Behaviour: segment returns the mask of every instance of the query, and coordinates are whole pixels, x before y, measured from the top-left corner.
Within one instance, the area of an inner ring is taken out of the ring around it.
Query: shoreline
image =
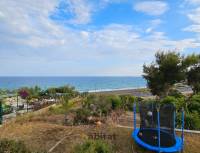
[[[113,95],[130,95],[138,97],[147,97],[145,98],[150,97],[148,98],[153,97],[155,97],[151,92],[149,88],[145,87],[140,87],[136,88],[127,88],[115,89],[101,90],[91,91],[87,93],[91,94],[95,94],[110,95],[108,94]],[[191,88],[189,87],[181,87],[177,88],[178,91],[185,95],[192,94],[193,92]]]
[[[117,89],[106,91],[90,92],[88,93],[91,94],[95,94],[110,95],[130,95],[138,97],[153,97],[153,96],[150,91],[147,87],[141,87],[139,88],[135,88]]]
[[[108,89],[101,89],[93,90],[89,90],[88,93],[93,93],[106,92],[120,91],[128,90],[132,90],[143,89],[147,89],[147,87],[145,86],[141,87],[137,87],[129,88],[122,88]]]

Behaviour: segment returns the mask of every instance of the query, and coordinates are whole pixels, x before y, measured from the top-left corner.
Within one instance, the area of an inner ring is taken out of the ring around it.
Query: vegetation
[[[185,128],[189,129],[193,129],[200,130],[200,95],[197,93],[200,92],[200,55],[194,55],[196,54],[189,55],[185,57],[180,55],[179,53],[173,52],[168,52],[166,53],[162,52],[158,52],[155,56],[155,62],[154,62],[148,66],[144,64],[144,77],[147,81],[148,86],[151,90],[152,94],[159,96],[161,99],[157,102],[164,103],[171,103],[175,105],[177,110],[177,117],[178,125],[180,128],[181,122],[180,124],[181,110],[183,107],[185,111]],[[192,87],[194,95],[187,97],[182,94],[174,89],[174,85],[178,83],[186,83]]]
[[[74,153],[113,153],[113,152],[109,144],[102,141],[97,140],[95,141],[89,140],[80,145],[77,145],[74,150]]]
[[[117,110],[119,115],[123,112],[127,110],[133,111],[133,105],[135,98],[134,96],[126,95],[122,95],[118,96],[114,95],[106,95],[90,94],[83,98],[74,98],[80,101],[79,102],[73,102],[66,97],[62,97],[59,101],[60,101],[60,104],[56,106],[49,107],[49,111],[54,114],[64,114],[65,116],[65,120],[70,124],[65,124],[67,125],[72,124],[72,121],[74,125],[85,124],[93,124],[97,122],[98,121],[103,121],[104,123],[104,118],[110,115],[112,112]]]
[[[200,53],[199,55],[191,54],[193,55],[188,55],[183,61],[184,65],[186,69],[185,72],[186,70],[186,80],[188,85],[191,86],[194,92],[195,93],[196,93],[200,92]]]
[[[200,93],[199,95],[197,94],[198,95],[193,95],[190,97],[184,96],[182,95],[168,96],[160,100],[157,100],[156,103],[167,104],[174,104],[175,108],[176,106],[176,110],[177,118],[176,116],[177,122],[177,127],[181,128],[181,118],[182,108],[184,108],[185,112],[185,128],[187,129],[196,130],[200,130]],[[153,102],[155,102],[154,100]]]
[[[33,101],[36,102],[46,98],[55,100],[58,103],[48,108],[48,113],[43,113],[37,116],[32,113],[23,118],[23,123],[16,119],[17,129],[16,125],[11,127],[10,137],[13,138],[13,128],[16,128],[16,138],[18,138],[20,134],[24,132],[24,139],[35,139],[36,144],[40,137],[44,143],[50,140],[55,140],[57,141],[49,144],[54,144],[64,136],[64,132],[69,127],[61,125],[63,122],[63,117],[65,125],[80,125],[80,126],[75,126],[69,130],[78,129],[73,133],[80,133],[83,127],[96,127],[89,125],[100,122],[107,124],[107,122],[101,122],[108,118],[107,116],[115,118],[117,114],[124,113],[126,111],[132,111],[134,101],[143,101],[143,99],[128,95],[106,95],[83,93],[78,93],[74,87],[66,86],[55,88],[49,88],[44,90],[36,86],[31,88],[24,87],[16,91],[0,90],[0,96],[10,93],[18,94],[19,96],[27,101],[27,111],[28,109],[28,104]],[[160,97],[157,99],[153,99],[154,102],[162,104],[166,104],[171,103],[175,105],[177,112],[177,127],[181,127],[181,111],[183,107],[185,111],[185,128],[188,129],[200,130],[200,59],[200,55],[190,55],[186,57],[182,56],[178,53],[174,52],[161,52],[156,54],[156,58],[155,62],[148,66],[144,64],[144,78],[147,80],[148,86],[153,94]],[[112,153],[113,149],[108,142],[90,140],[85,142],[81,142],[74,148],[74,152],[79,153]],[[10,141],[2,139],[0,142],[0,152],[14,152],[17,150],[22,153],[30,152],[22,142],[14,141]],[[126,144],[131,143],[122,151],[127,152],[131,152],[132,143],[127,136],[125,141],[125,136],[118,131],[121,137],[112,142],[119,151],[121,149],[119,144],[123,143]],[[184,95],[175,88],[176,83],[187,84],[192,87],[194,93],[190,95]],[[11,112],[12,107],[5,104],[3,104],[3,108],[4,114]],[[26,136],[34,131],[36,120],[39,127],[36,133],[30,138]],[[35,135],[39,135],[38,132],[43,135],[36,139]],[[45,129],[41,128],[43,125],[42,121],[45,121]],[[23,132],[19,133],[18,129],[23,127]],[[140,89],[144,92],[149,92],[148,89]],[[140,153],[146,152],[138,149],[135,149]],[[79,134],[84,137],[88,137],[83,133]],[[50,126],[55,126],[48,130],[45,130]],[[33,127],[32,125],[28,128],[27,124],[32,124],[33,121]],[[72,99],[78,99],[75,104]],[[132,131],[129,131],[128,136],[130,137]],[[3,132],[8,131],[7,126]],[[50,148],[47,144],[45,150]],[[144,102],[152,102],[152,100],[148,100]],[[88,126],[81,126],[83,124],[88,124]],[[111,127],[111,134],[114,127]],[[9,132],[4,135],[8,136]],[[88,128],[89,132],[92,128]],[[60,137],[56,137],[58,133]],[[62,144],[60,144],[60,145],[62,149]]]
[[[46,95],[51,96],[55,98],[56,96],[63,95],[67,95],[69,97],[75,97],[79,95],[79,92],[76,91],[74,87],[68,86],[61,86],[63,87],[53,88],[49,88],[45,91],[44,92]]]
[[[187,75],[187,79],[188,83],[192,88],[194,92],[195,93],[196,93],[200,92],[200,65],[198,66],[193,67],[188,71]]]
[[[117,109],[126,110],[132,110],[135,97],[134,96],[126,95],[117,96],[115,95],[88,95],[83,104],[83,108],[86,109],[90,110],[93,115],[100,116],[105,116],[109,115],[109,113],[113,110],[119,110]]]
[[[2,104],[3,112],[3,114],[8,114],[12,112],[13,110],[11,106],[10,105]]]
[[[27,149],[23,142],[19,141],[9,140],[5,139],[1,139],[3,140],[0,140],[0,152],[3,153],[31,153],[31,151]]]
[[[200,62],[200,55],[190,55],[186,57],[181,56],[179,53],[173,52],[166,52],[168,53],[161,52],[157,52],[155,56],[155,62],[149,65],[144,65],[143,68],[144,75],[143,76],[147,81],[147,85],[151,90],[152,94],[156,95],[160,97],[164,97],[169,95],[169,91],[173,88],[174,84],[181,82],[187,82],[189,86],[190,84],[192,87],[194,92],[197,93],[200,89],[200,70],[199,66]]]
[[[146,65],[143,66],[144,76],[144,77],[147,81],[148,86],[151,90],[152,94],[157,95],[162,97],[168,95],[170,90],[174,84],[184,80],[184,69],[182,65],[182,59],[180,54],[175,52],[170,52],[166,53],[162,52],[158,52],[155,56],[155,62],[148,66]]]

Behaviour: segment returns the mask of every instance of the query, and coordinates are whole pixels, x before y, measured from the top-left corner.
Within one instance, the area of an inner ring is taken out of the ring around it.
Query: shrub
[[[65,111],[62,106],[63,105],[59,105],[57,106],[53,106],[49,107],[49,112],[53,114],[64,114],[65,112]]]
[[[133,109],[133,105],[135,101],[135,97],[133,96],[129,96],[128,103],[127,102],[126,106],[129,111],[132,111]],[[137,101],[139,101],[138,99]]]
[[[176,98],[183,98],[184,96],[180,91],[173,89],[170,90],[168,95],[171,96],[175,97]]]
[[[132,111],[133,109],[133,105],[135,98],[134,96],[126,95],[121,95],[120,97],[122,102],[123,108],[123,109]]]
[[[3,139],[4,140],[0,140],[0,153],[31,153],[26,147],[23,142],[19,141],[18,141]]]
[[[118,109],[122,107],[122,103],[121,99],[117,96],[113,96],[109,97],[109,99],[112,105],[112,109]]]
[[[163,104],[174,104],[174,106],[175,106],[177,110],[181,110],[182,106],[184,109],[186,106],[186,102],[184,98],[185,97],[177,98],[172,96],[168,96],[166,97],[160,101],[162,105]]]
[[[185,123],[184,127],[185,129],[196,130],[200,130],[200,118],[198,113],[196,112],[192,112],[194,113],[185,113],[185,117],[184,121]],[[182,124],[181,121],[181,113],[178,113],[177,116],[177,127],[178,127],[180,128]]]
[[[91,141],[88,141],[80,145],[77,145],[74,150],[74,153],[112,153],[112,150],[109,144],[99,140],[94,141],[90,140]]]
[[[77,124],[84,123],[85,124],[89,122],[88,117],[89,119],[90,114],[91,116],[90,110],[83,108],[79,108],[81,109],[76,110],[76,114],[74,119],[74,123]]]
[[[165,98],[161,100],[161,104],[172,104],[176,105],[178,102],[177,98],[176,98],[172,96],[169,96],[165,97]]]
[[[3,114],[7,114],[12,113],[13,109],[10,105],[3,104],[2,106],[3,110]]]
[[[112,105],[107,96],[91,95],[89,95],[84,102],[83,107],[84,108],[90,110],[92,115],[99,116],[105,115],[105,116],[109,114],[110,113],[112,109]]]
[[[194,112],[195,111],[199,113],[199,117],[200,115],[200,94],[198,95],[193,95],[189,100],[188,110],[191,112]]]

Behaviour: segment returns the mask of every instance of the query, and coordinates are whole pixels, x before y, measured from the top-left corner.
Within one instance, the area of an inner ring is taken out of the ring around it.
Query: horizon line
[[[13,75],[14,76],[8,75],[0,75],[0,77],[142,77],[142,75],[132,75],[134,76],[128,75],[54,75],[56,76],[52,75],[43,75],[45,76],[41,75],[43,76],[35,75],[30,76],[32,75],[15,75],[17,76]]]

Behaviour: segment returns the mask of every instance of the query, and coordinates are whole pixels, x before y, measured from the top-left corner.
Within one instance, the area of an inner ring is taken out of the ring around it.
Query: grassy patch
[[[66,139],[58,145],[53,152],[56,153],[61,153],[59,152],[66,153],[73,152],[75,145],[82,144],[86,142],[90,139],[89,135],[96,133],[102,133],[106,135],[111,135],[115,134],[117,139],[111,139],[107,138],[102,140],[112,145],[114,152],[121,153],[131,153],[135,152],[140,153],[151,153],[146,150],[141,148],[137,145],[135,143],[131,136],[132,130],[124,128],[120,128],[113,126],[103,124],[102,126],[63,126],[54,124],[39,122],[29,122],[21,124],[22,123],[14,123],[3,126],[0,130],[0,138],[5,138],[11,140],[20,140],[24,142],[26,146],[32,150],[39,151],[47,151],[55,145],[59,141],[66,136]],[[194,134],[185,134],[185,148],[184,153],[198,153],[199,151],[200,140],[200,135]]]

